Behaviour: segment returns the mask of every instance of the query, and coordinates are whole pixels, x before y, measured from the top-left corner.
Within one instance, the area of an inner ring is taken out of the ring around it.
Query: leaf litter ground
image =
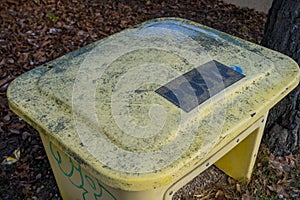
[[[61,199],[58,189],[39,136],[36,130],[31,127],[9,110],[6,94],[7,87],[12,80],[21,74],[33,68],[93,42],[132,26],[150,19],[169,16],[189,19],[253,42],[259,43],[262,38],[266,14],[257,12],[251,9],[239,8],[221,1],[211,0],[197,0],[193,1],[175,0],[144,0],[140,1],[134,0],[125,0],[115,1],[111,0],[99,1],[68,0],[64,1],[48,0],[2,0],[0,8],[0,143],[0,199]],[[299,154],[284,156],[275,156],[270,153],[266,145],[262,144],[251,182],[246,185],[236,182],[213,166],[197,177],[175,194],[173,200],[210,199],[298,199],[300,194],[300,187]]]

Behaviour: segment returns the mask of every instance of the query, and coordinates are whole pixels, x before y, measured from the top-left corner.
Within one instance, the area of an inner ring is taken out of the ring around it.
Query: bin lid
[[[113,187],[128,190],[145,190],[163,186],[177,179],[195,167],[210,150],[226,138],[232,138],[261,117],[299,83],[299,70],[297,64],[286,56],[271,50],[188,20],[176,18],[161,18],[149,21],[96,42],[36,68],[20,76],[11,83],[7,94],[11,109],[23,118],[40,132],[50,138],[50,143],[57,146],[98,176],[105,183]]]

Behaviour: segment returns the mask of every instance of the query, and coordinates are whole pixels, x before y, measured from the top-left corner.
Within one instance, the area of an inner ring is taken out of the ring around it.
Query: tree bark
[[[266,22],[264,37],[262,41],[262,45],[280,52],[289,56],[295,60],[300,65],[300,0],[274,0],[272,6],[269,11],[267,23]],[[270,110],[269,117],[267,123],[264,139],[269,146],[271,152],[277,155],[284,155],[294,153],[299,150],[300,140],[300,95],[299,97],[300,89],[299,84],[297,88]]]

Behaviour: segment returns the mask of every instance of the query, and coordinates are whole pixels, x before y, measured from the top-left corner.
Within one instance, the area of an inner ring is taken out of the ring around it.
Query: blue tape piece
[[[236,65],[229,65],[231,69],[232,69],[241,74],[243,73],[243,72],[242,68]]]

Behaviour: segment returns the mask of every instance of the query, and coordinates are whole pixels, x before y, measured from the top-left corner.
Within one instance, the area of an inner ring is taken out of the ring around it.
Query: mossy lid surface
[[[42,134],[46,134],[51,141],[89,170],[98,175],[103,182],[113,187],[129,190],[144,190],[166,185],[191,170],[217,144],[228,138],[232,138],[263,115],[299,83],[299,70],[297,64],[288,57],[273,51],[190,21],[176,18],[163,18],[147,22],[104,39],[34,69],[18,77],[10,86],[8,92],[10,107],[33,126]]]

